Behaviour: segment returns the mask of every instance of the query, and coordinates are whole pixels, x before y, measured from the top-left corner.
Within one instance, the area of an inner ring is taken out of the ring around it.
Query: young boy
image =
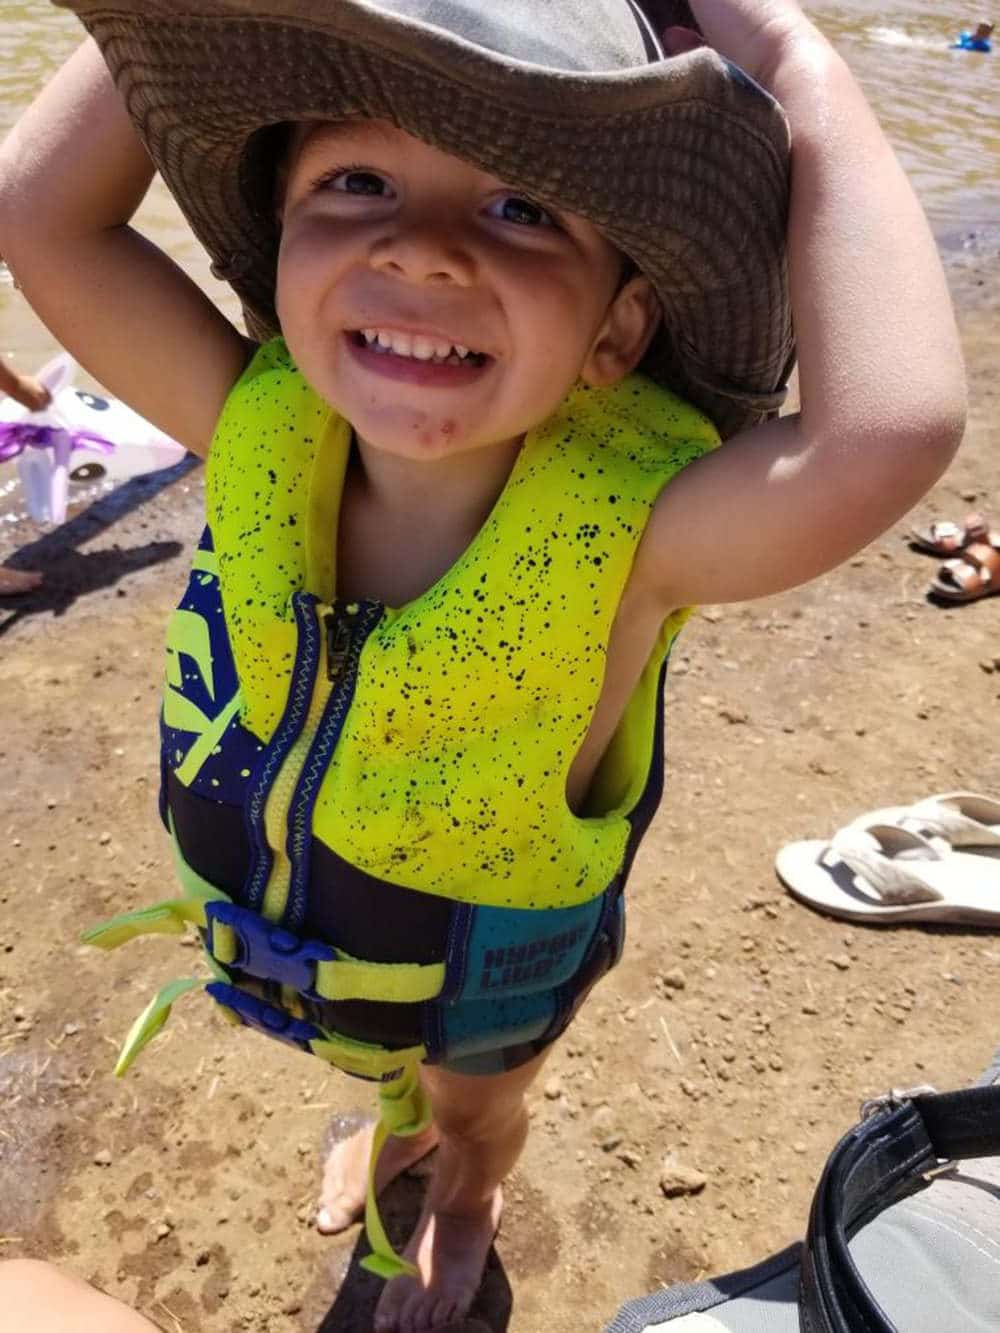
[[[633,0],[504,0],[242,3],[194,0],[179,17],[168,0],[73,1],[93,35],[23,117],[0,158],[0,243],[28,298],[62,343],[119,396],[208,461],[209,528],[170,636],[164,710],[164,807],[186,896],[93,933],[107,947],[144,930],[199,925],[218,979],[209,989],[234,1017],[383,1083],[380,1127],[339,1147],[327,1163],[319,1225],[338,1231],[362,1209],[371,1154],[378,1187],[437,1144],[436,1173],[401,1267],[368,1208],[374,1268],[388,1276],[375,1327],[417,1333],[468,1311],[500,1216],[501,1187],[526,1138],[525,1092],[583,995],[621,950],[623,879],[659,795],[661,666],[687,606],[762,596],[810,579],[845,559],[903,514],[945,469],[964,428],[964,385],[957,338],[932,238],[905,179],[849,72],[793,0],[704,0],[691,6],[713,53],[687,31],[666,31],[667,61]],[[129,222],[152,177],[126,107],[216,265],[243,298],[254,334],[283,333],[258,351]],[[784,249],[785,223],[803,410],[774,420],[791,353]],[[130,1034],[123,1063],[154,1033],[189,980],[162,992]],[[785,121],[766,89],[785,106],[795,146],[789,212]],[[728,441],[720,449],[707,418],[665,390],[669,384],[708,413]]]

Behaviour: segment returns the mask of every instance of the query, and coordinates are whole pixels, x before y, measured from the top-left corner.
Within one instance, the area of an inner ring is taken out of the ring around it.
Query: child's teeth
[[[445,343],[423,335],[411,335],[401,332],[362,328],[361,333],[366,343],[376,350],[423,361],[448,362],[454,358],[456,365],[470,355],[470,349],[460,344]]]

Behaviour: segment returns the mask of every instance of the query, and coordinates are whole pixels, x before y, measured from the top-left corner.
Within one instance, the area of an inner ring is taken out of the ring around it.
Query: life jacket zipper
[[[296,784],[287,805],[287,846],[290,876],[282,920],[287,929],[298,930],[304,922],[309,890],[313,814],[321,785],[341,735],[353,699],[361,653],[368,638],[383,616],[384,608],[380,603],[367,601],[359,603],[336,602],[327,610],[317,609],[326,632],[326,679],[322,688],[317,680],[316,696],[324,699],[321,716],[310,728],[307,751],[292,775]],[[302,751],[296,746],[296,758]],[[315,715],[311,709],[310,723]]]
[[[353,630],[361,608],[357,603],[336,603],[325,614],[323,618],[326,631],[327,661],[326,674],[327,680],[335,686],[339,683],[347,667],[351,648]]]

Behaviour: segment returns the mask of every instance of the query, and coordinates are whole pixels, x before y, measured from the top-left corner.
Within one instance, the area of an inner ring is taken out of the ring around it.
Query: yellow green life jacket
[[[96,927],[85,938],[106,948],[142,933],[198,926],[215,979],[206,987],[232,1020],[262,1030],[381,1084],[382,1118],[376,1150],[386,1132],[413,1133],[427,1122],[416,1068],[425,1059],[468,1072],[493,1072],[497,1053],[551,1042],[564,1029],[583,993],[619,956],[623,931],[621,892],[637,844],[659,800],[662,780],[662,688],[666,655],[686,613],[669,617],[595,777],[582,814],[568,808],[565,783],[600,696],[611,628],[652,504],[673,474],[718,442],[713,426],[689,406],[636,375],[609,389],[576,388],[548,421],[529,433],[493,510],[465,552],[438,582],[403,608],[336,597],[336,524],[352,440],[351,427],[308,387],[279,339],[260,349],[226,401],[212,444],[206,486],[208,526],[194,559],[188,590],[170,621],[162,715],[162,807],[185,896]],[[165,987],[135,1024],[118,1063],[121,1072],[162,1025],[177,995],[206,983],[192,977]],[[370,1267],[386,1275],[400,1271],[369,1200]]]

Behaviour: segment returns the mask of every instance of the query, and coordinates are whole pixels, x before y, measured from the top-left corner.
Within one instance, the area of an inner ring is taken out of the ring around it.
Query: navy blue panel
[[[184,860],[197,874],[232,897],[238,899],[245,881],[250,861],[250,849],[243,818],[242,806],[207,801],[183,785],[172,773],[168,773],[166,787],[168,805],[179,847]]]
[[[349,863],[318,839],[312,839],[310,889],[302,933],[335,944],[354,957],[380,962],[436,963],[444,959],[450,921],[455,904],[441,897],[385,883]]]
[[[211,682],[203,676],[196,662],[183,652],[177,654],[182,681],[178,692],[207,719],[214,719],[231,700],[238,688],[235,666],[224,621],[218,577],[201,570],[191,569],[185,593],[176,609],[197,614],[204,622],[208,632],[211,657]],[[161,743],[165,768],[175,768],[180,764],[198,733],[166,726],[161,713]],[[213,550],[210,530],[206,528],[199,543],[199,550],[209,551]],[[177,689],[173,686],[165,685],[165,692]]]
[[[470,904],[455,903],[449,927],[445,954],[446,974],[441,994],[441,1002],[450,1002],[456,999],[464,987],[468,954],[467,945],[474,924],[477,907]]]
[[[669,653],[660,671],[656,695],[653,748],[646,781],[643,791],[628,817],[631,828],[619,877],[620,889],[624,888],[639,846],[661,802],[664,786],[665,747],[664,702],[665,683],[669,658]]]
[[[264,750],[264,744],[241,724],[238,716],[233,715],[217,747],[207,756],[190,785],[192,792],[211,800],[242,807],[245,803],[255,769],[261,761]]]

